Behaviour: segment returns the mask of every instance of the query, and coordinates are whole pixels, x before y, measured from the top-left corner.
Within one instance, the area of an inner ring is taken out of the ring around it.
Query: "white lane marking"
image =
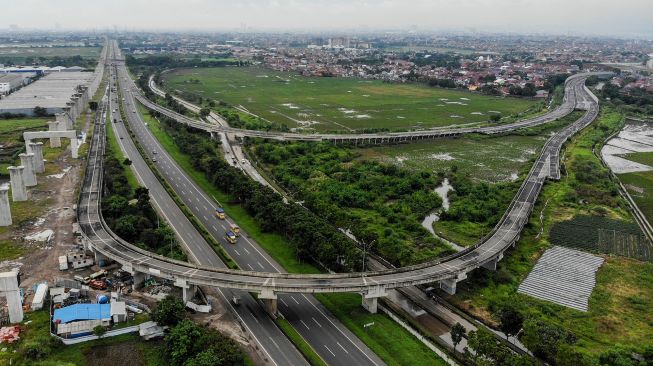
[[[349,352],[338,342],[336,342],[336,343],[344,352],[348,354]]]
[[[265,269],[264,268],[260,261],[257,261],[258,264],[261,269]]]
[[[329,349],[327,345],[324,345],[324,346],[327,350],[328,351],[335,357],[337,356]]]
[[[287,307],[289,307],[287,303],[282,299],[284,298],[279,298],[280,301]]]
[[[320,327],[322,327],[322,325],[313,317],[310,318]]]
[[[278,344],[276,342],[272,337],[268,337],[273,344],[274,344],[276,348],[280,350],[280,348]]]
[[[235,249],[234,248],[234,252],[238,255],[240,256],[240,253]]]
[[[250,269],[250,270],[254,271],[253,267],[248,263],[247,265]]]
[[[310,330],[310,329],[306,323],[302,320],[300,318],[300,323],[304,325],[306,328],[306,329]]]
[[[291,295],[290,297],[295,303],[299,305],[299,302],[294,298],[295,297]]]
[[[246,249],[248,248],[243,247],[243,249],[249,256],[250,252]]]

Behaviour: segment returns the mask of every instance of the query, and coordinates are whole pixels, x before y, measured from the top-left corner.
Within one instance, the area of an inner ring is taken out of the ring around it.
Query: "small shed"
[[[112,318],[114,323],[124,322],[127,321],[127,316],[126,303],[124,302],[114,302],[110,303],[111,307],[110,308],[110,314]]]

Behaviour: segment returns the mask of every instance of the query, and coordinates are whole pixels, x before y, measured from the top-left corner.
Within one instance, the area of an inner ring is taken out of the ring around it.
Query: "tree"
[[[210,109],[208,108],[202,108],[199,113],[200,117],[205,118],[203,117],[207,117],[210,113]]]
[[[204,336],[204,330],[198,325],[189,320],[183,320],[171,329],[169,334],[165,336],[166,350],[171,365],[181,365],[205,348],[202,339]]]
[[[98,107],[98,102],[94,101],[91,101],[87,104],[89,104],[89,107],[91,111],[96,111]]]
[[[100,324],[100,325],[95,326],[93,329],[93,334],[101,338],[105,335],[107,331],[106,327]]]
[[[511,306],[507,306],[501,310],[499,316],[500,320],[499,329],[506,334],[506,340],[510,336],[516,335],[522,328],[524,319],[521,313]]]
[[[466,330],[463,325],[457,322],[452,326],[450,331],[453,344],[454,344],[454,352],[456,352],[456,349],[457,345],[461,342],[463,337],[466,332]]]
[[[35,106],[33,110],[33,112],[34,116],[39,117],[44,117],[48,116],[47,109],[43,107],[37,106]]]
[[[490,120],[493,122],[497,122],[500,121],[501,117],[501,115],[497,114],[493,114],[490,116]]]
[[[525,321],[523,326],[524,330],[521,339],[524,345],[537,356],[550,363],[555,363],[559,348],[565,344],[570,345],[576,343],[576,338],[574,334],[556,325],[547,323],[543,321],[533,320],[530,319]]]
[[[167,326],[175,325],[182,321],[185,317],[185,307],[183,302],[177,298],[170,295],[159,301],[155,310],[152,314],[152,319],[161,325],[169,325]]]
[[[132,165],[132,161],[128,158],[126,158],[124,159],[122,164],[128,166]]]

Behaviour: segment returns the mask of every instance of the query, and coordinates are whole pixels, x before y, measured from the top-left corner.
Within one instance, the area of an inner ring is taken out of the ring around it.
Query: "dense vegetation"
[[[207,178],[218,188],[232,197],[235,202],[240,204],[257,222],[263,231],[283,235],[293,247],[298,258],[316,263],[337,271],[346,271],[361,269],[361,256],[358,251],[343,234],[338,232],[326,221],[298,205],[284,203],[282,197],[269,188],[253,181],[240,170],[229,165],[220,155],[217,141],[210,140],[207,135],[194,133],[187,128],[179,126],[176,122],[161,117],[164,127],[179,147],[181,151],[192,158],[193,167],[205,173]]]
[[[433,190],[443,178],[424,171],[412,171],[389,164],[357,160],[357,155],[349,149],[334,146],[328,143],[282,143],[258,141],[255,148],[256,155],[269,170],[277,181],[298,200],[303,201],[303,205],[336,227],[350,230],[356,237],[369,245],[371,250],[397,265],[405,265],[423,261],[448,253],[448,249],[419,224],[427,214],[441,206],[441,199]]]
[[[113,153],[112,146],[106,146],[107,152],[104,163],[104,188],[107,196],[102,199],[102,214],[110,228],[123,239],[156,253],[178,259],[185,259],[185,254],[181,251],[174,233],[165,223],[160,223],[157,214],[151,206],[148,189],[144,187],[132,187],[125,173],[126,165],[131,164],[129,160],[120,162]]]
[[[237,366],[245,364],[244,356],[234,341],[224,336],[215,330],[203,327],[186,318],[184,303],[178,298],[169,295],[158,303],[152,317],[158,324],[171,327],[165,337],[165,353],[169,365],[178,366]]]

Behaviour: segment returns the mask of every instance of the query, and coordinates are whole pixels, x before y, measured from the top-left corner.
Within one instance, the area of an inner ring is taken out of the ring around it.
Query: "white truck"
[[[68,262],[66,254],[61,256],[60,255],[58,259],[59,263],[59,270],[64,271],[68,269]]]

